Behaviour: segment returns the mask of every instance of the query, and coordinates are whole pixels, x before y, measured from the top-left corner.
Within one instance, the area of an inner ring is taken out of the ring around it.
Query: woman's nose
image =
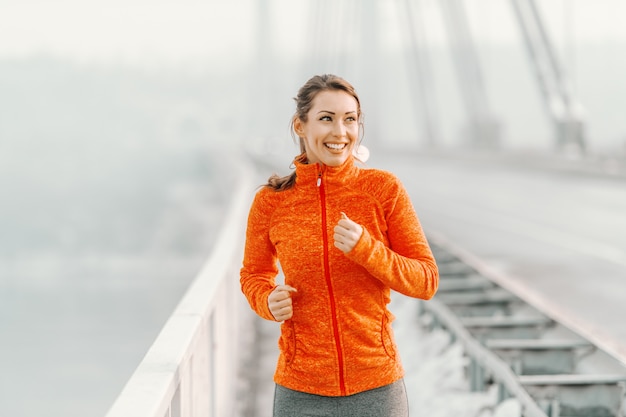
[[[337,122],[334,124],[333,133],[334,135],[338,137],[342,137],[345,136],[346,129],[342,122]]]

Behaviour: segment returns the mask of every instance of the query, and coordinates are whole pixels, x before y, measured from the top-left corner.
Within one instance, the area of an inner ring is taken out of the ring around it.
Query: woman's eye
[[[351,116],[345,119],[347,120],[345,121],[352,122],[356,121],[356,118]]]
[[[332,120],[330,116],[326,115],[327,116],[323,116],[319,119],[322,121],[330,121]]]

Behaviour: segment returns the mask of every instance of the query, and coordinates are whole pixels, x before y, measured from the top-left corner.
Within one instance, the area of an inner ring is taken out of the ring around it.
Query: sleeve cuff
[[[258,300],[259,311],[257,313],[264,319],[271,321],[276,321],[276,320],[270,310],[268,304],[268,300],[269,294],[273,291],[273,287],[271,290],[263,293],[260,300]]]
[[[372,247],[372,238],[370,234],[367,229],[363,226],[363,232],[356,245],[351,251],[346,254],[348,258],[359,264],[363,265],[367,263],[371,255]]]

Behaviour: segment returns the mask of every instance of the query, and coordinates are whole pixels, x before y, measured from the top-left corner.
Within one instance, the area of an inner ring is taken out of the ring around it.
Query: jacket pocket
[[[295,356],[296,340],[295,333],[295,329],[292,320],[287,320],[281,324],[281,335],[279,339],[279,347],[280,351],[284,356],[286,363],[288,364],[292,362]]]
[[[387,315],[388,314],[384,314],[382,320],[381,329],[381,333],[383,346],[387,355],[395,361],[396,359],[397,351],[392,327],[389,319]]]

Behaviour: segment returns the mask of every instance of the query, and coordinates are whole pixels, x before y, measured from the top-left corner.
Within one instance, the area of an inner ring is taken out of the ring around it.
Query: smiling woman
[[[296,112],[292,119],[293,132],[299,137],[301,154],[294,159],[295,171],[287,177],[272,176],[267,185],[256,193],[249,215],[241,280],[242,290],[254,311],[265,319],[282,323],[279,342],[280,354],[274,379],[275,383],[274,417],[311,415],[312,411],[328,410],[327,416],[368,415],[378,417],[404,417],[408,415],[407,399],[403,381],[404,371],[399,359],[391,325],[394,318],[387,308],[392,290],[411,297],[430,299],[438,288],[438,273],[436,264],[408,195],[399,180],[391,173],[357,165],[353,152],[360,142],[361,106],[355,90],[345,79],[332,75],[313,76],[300,89],[296,98]],[[284,274],[284,284],[276,284],[279,262]]]
[[[311,109],[306,115],[305,120],[298,116],[294,117],[293,126],[295,131],[304,145],[308,158],[309,163],[322,163],[329,166],[339,166],[346,160],[351,153],[358,139],[359,129],[358,121],[360,114],[359,103],[352,95],[341,90],[327,90],[319,93],[315,98]]]
[[[291,120],[292,134],[298,135],[301,155],[295,160],[312,164],[320,163],[330,166],[342,165],[353,152],[359,154],[358,150],[363,131],[362,126],[360,101],[354,87],[339,77],[332,75],[314,76],[300,89],[296,98],[296,112]],[[282,177],[274,175],[269,178],[268,185],[276,189],[286,189],[292,186],[296,177],[296,171],[288,176]]]

